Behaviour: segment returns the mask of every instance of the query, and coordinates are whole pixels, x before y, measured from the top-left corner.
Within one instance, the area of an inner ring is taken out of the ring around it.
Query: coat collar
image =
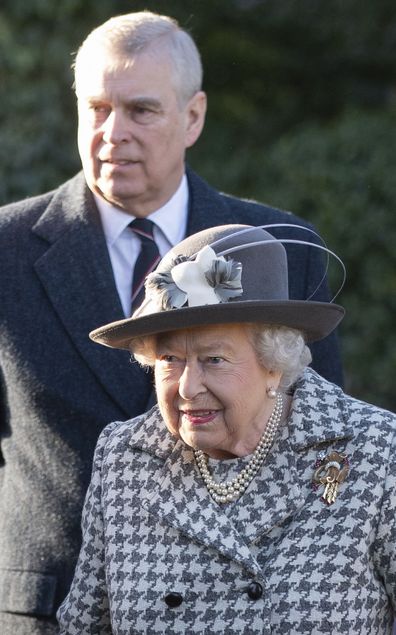
[[[296,451],[300,451],[310,447],[333,442],[340,439],[349,439],[353,437],[353,429],[349,424],[350,419],[349,402],[342,390],[336,385],[326,380],[313,370],[308,367],[299,381],[295,384],[290,417],[290,428],[291,442]]]
[[[71,339],[106,391],[115,401],[127,417],[144,411],[151,387],[147,375],[130,364],[128,352],[106,349],[92,342],[87,335],[91,330],[101,325],[123,317],[120,301],[116,290],[109,257],[97,209],[92,196],[86,185],[84,177],[82,172],[57,190],[49,204],[32,229],[33,233],[44,239],[42,256],[35,263],[35,270],[54,309]]]
[[[347,410],[342,390],[326,381],[313,371],[307,370],[296,386],[290,417],[280,433],[260,475],[252,483],[241,502],[227,509],[214,503],[201,480],[192,452],[183,442],[174,440],[167,432],[156,407],[133,427],[130,444],[163,460],[158,474],[158,461],[154,462],[153,487],[152,494],[144,500],[143,505],[152,515],[198,542],[218,551],[224,556],[238,562],[255,576],[261,571],[251,546],[257,539],[294,514],[303,506],[310,489],[304,476],[297,468],[300,453],[307,448],[343,438],[348,439],[353,435],[347,424]]]
[[[150,378],[135,365],[130,364],[128,353],[104,348],[90,341],[87,333],[97,327],[123,318],[122,308],[116,289],[109,257],[98,212],[93,197],[86,184],[84,176],[82,172],[55,191],[49,204],[32,229],[33,233],[43,239],[43,254],[35,263],[35,270],[54,309],[74,344],[105,390],[121,409],[125,416],[130,417],[146,410],[148,403],[152,402]],[[189,212],[187,233],[190,234],[210,226],[234,222],[220,196],[193,172],[187,168],[187,176],[189,187]]]
[[[186,171],[189,189],[189,211],[187,229],[187,235],[193,234],[207,228],[229,224],[240,223],[240,220],[226,202],[225,197],[220,195],[216,190],[211,187],[187,166]]]

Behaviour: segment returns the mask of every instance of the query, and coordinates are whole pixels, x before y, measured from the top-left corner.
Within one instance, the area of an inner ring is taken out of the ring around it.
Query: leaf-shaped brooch
[[[312,481],[313,489],[318,489],[322,484],[325,488],[321,498],[326,504],[331,505],[336,501],[340,484],[344,482],[349,473],[349,461],[346,454],[342,454],[336,451],[333,451],[326,456],[319,456],[315,464],[315,470]]]

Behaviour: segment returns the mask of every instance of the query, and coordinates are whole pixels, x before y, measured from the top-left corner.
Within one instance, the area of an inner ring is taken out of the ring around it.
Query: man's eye
[[[144,124],[145,123],[149,123],[156,119],[157,112],[154,108],[147,105],[134,105],[130,112],[130,116],[135,122]]]
[[[218,356],[210,356],[208,359],[209,362],[214,365],[220,364],[223,360],[223,358]]]
[[[98,105],[92,104],[94,105],[90,105],[89,109],[96,113],[100,113],[105,112],[109,109],[108,108],[102,105]]]
[[[88,108],[88,113],[91,120],[96,124],[100,124],[104,122],[108,117],[110,112],[110,108],[104,105],[96,104],[91,104]]]
[[[150,110],[148,107],[142,106],[135,106],[134,111],[138,114],[143,114],[147,112],[150,112]]]

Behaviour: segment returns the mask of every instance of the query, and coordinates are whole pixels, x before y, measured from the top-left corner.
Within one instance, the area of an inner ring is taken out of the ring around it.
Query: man
[[[80,544],[80,512],[90,475],[92,454],[99,432],[110,421],[136,416],[146,410],[151,400],[151,379],[119,351],[105,350],[89,341],[88,332],[98,326],[130,314],[134,272],[138,267],[144,235],[128,225],[136,218],[154,221],[154,246],[163,254],[186,235],[213,225],[239,223],[256,225],[285,222],[308,226],[294,216],[268,207],[217,193],[185,166],[185,150],[196,142],[204,125],[206,98],[201,89],[202,74],[199,54],[190,36],[169,18],[145,12],[114,18],[91,33],[76,56],[75,81],[79,119],[78,144],[84,171],[52,192],[0,209],[0,245],[2,301],[0,307],[1,418],[0,509],[0,632],[4,635],[55,634],[55,613],[70,584]],[[306,280],[322,277],[315,249],[307,249],[305,254],[291,252],[292,277],[290,283],[292,296],[308,297],[313,291]],[[341,382],[340,362],[335,338],[314,349],[314,367],[329,379]],[[323,284],[315,299],[328,299]]]

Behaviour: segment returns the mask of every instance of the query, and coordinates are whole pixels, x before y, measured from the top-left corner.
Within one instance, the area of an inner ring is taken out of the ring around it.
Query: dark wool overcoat
[[[97,445],[92,479],[83,514],[83,544],[71,590],[59,613],[62,635],[192,634],[303,635],[384,635],[391,634],[396,597],[396,415],[348,397],[338,387],[324,380],[312,370],[307,370],[295,388],[290,416],[281,429],[263,467],[239,501],[222,507],[213,502],[201,478],[191,449],[181,441],[175,441],[166,430],[157,408],[133,421],[111,424],[103,433]],[[329,506],[322,501],[323,488],[313,489],[312,481],[317,459],[335,450],[347,455],[350,471],[340,488],[335,502]]]
[[[87,334],[96,327],[124,317],[115,285],[110,261],[97,209],[81,173],[53,192],[0,208],[0,615],[0,635],[40,635],[56,633],[55,612],[69,588],[81,543],[80,522],[82,505],[90,477],[94,447],[101,431],[109,422],[137,416],[147,410],[152,388],[150,376],[131,363],[127,352],[107,349],[91,342]],[[271,208],[219,194],[189,170],[188,174],[189,196],[188,234],[211,226],[232,223],[260,224],[278,222],[303,223],[294,216]],[[291,255],[291,291],[298,296],[307,297],[321,272],[317,250],[304,249]],[[334,381],[341,382],[340,362],[334,336],[314,349],[315,367]]]

